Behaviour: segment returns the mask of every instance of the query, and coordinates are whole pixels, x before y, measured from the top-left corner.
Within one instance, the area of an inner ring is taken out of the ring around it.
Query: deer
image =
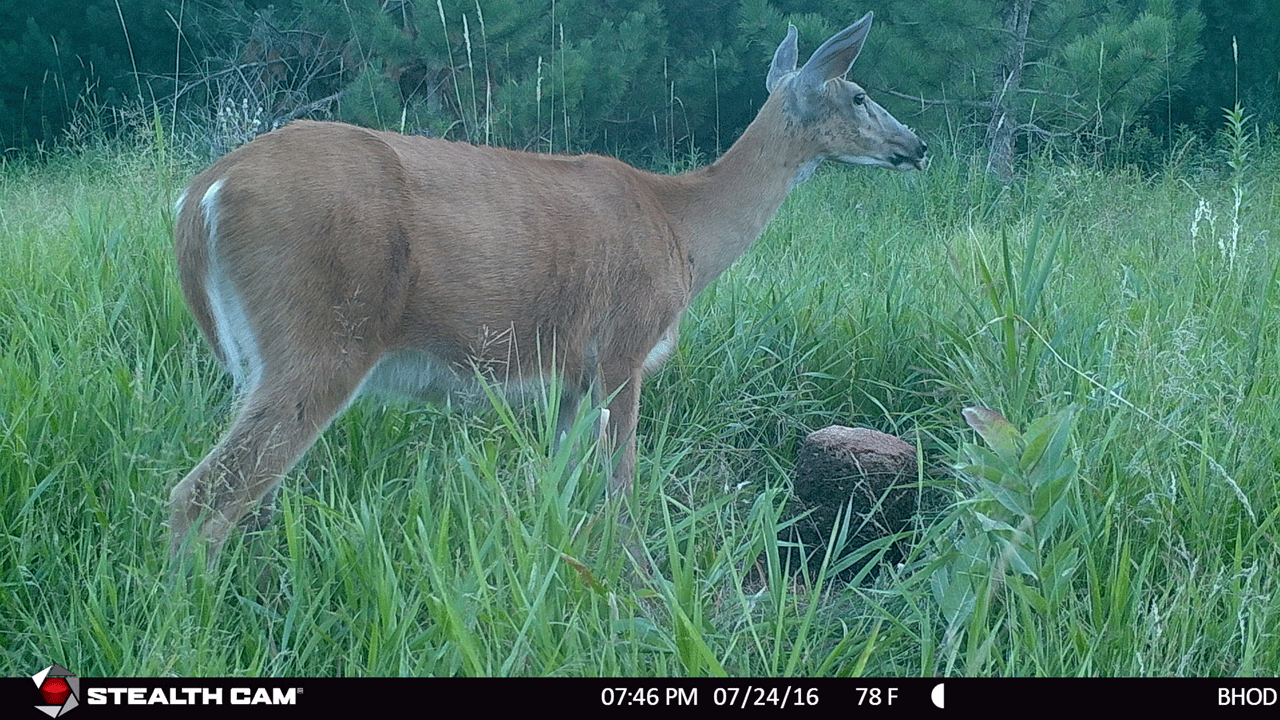
[[[712,164],[677,176],[650,173],[603,155],[547,155],[374,130],[334,122],[294,121],[231,152],[194,177],[176,202],[174,243],[180,286],[200,333],[237,386],[237,413],[221,441],[171,490],[170,557],[189,556],[200,541],[214,558],[235,526],[267,522],[282,479],[334,419],[362,394],[374,392],[435,402],[473,399],[484,382],[515,398],[541,388],[558,387],[557,436],[565,438],[585,398],[602,408],[608,497],[631,497],[642,380],[675,350],[680,320],[693,299],[742,255],[764,230],[792,188],[810,177],[823,160],[902,170],[925,169],[928,145],[845,77],[863,47],[874,17],[871,12],[825,41],[798,70],[795,25],[776,49],[765,83],[769,96],[742,135]]]

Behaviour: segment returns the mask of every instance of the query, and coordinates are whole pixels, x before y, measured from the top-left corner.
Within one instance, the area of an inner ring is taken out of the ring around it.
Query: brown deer
[[[641,383],[674,349],[680,319],[693,298],[733,263],[762,232],[792,187],[806,179],[824,159],[899,169],[924,168],[927,145],[844,77],[863,45],[873,19],[870,13],[825,42],[798,71],[795,26],[776,50],[766,83],[770,96],[746,131],[713,165],[678,176],[652,175],[610,157],[541,155],[371,130],[338,123],[296,122],[262,136],[227,155],[193,179],[176,204],[175,250],[184,295],[205,339],[242,390],[241,408],[226,436],[171,492],[171,553],[182,555],[192,526],[215,554],[231,529],[266,497],[329,423],[365,390],[431,400],[474,397],[482,379],[516,396],[559,376],[559,436],[564,438],[584,397],[607,405],[606,446],[613,448],[610,493],[626,498],[632,482]]]

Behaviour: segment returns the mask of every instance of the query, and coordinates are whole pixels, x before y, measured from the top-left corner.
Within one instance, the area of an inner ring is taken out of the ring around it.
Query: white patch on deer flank
[[[228,370],[242,392],[247,392],[258,385],[262,374],[262,362],[257,342],[249,323],[247,314],[218,254],[218,227],[219,213],[218,196],[225,180],[220,179],[212,184],[201,199],[201,207],[205,216],[209,263],[204,287],[214,321],[217,340],[226,357]]]

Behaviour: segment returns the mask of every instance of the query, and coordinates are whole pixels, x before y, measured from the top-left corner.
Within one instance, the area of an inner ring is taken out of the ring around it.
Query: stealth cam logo
[[[31,676],[47,704],[34,706],[54,719],[79,706],[80,682],[78,677],[56,663]]]

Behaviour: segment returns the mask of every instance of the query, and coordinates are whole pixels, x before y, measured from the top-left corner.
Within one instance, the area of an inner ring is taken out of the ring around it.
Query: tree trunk
[[[1032,0],[1009,0],[1005,8],[1005,50],[993,76],[992,117],[987,126],[986,140],[989,150],[988,170],[1004,182],[1012,178],[1013,171],[1014,140],[1020,123],[1014,113],[1013,102],[1019,93],[1026,53],[1028,29]]]

